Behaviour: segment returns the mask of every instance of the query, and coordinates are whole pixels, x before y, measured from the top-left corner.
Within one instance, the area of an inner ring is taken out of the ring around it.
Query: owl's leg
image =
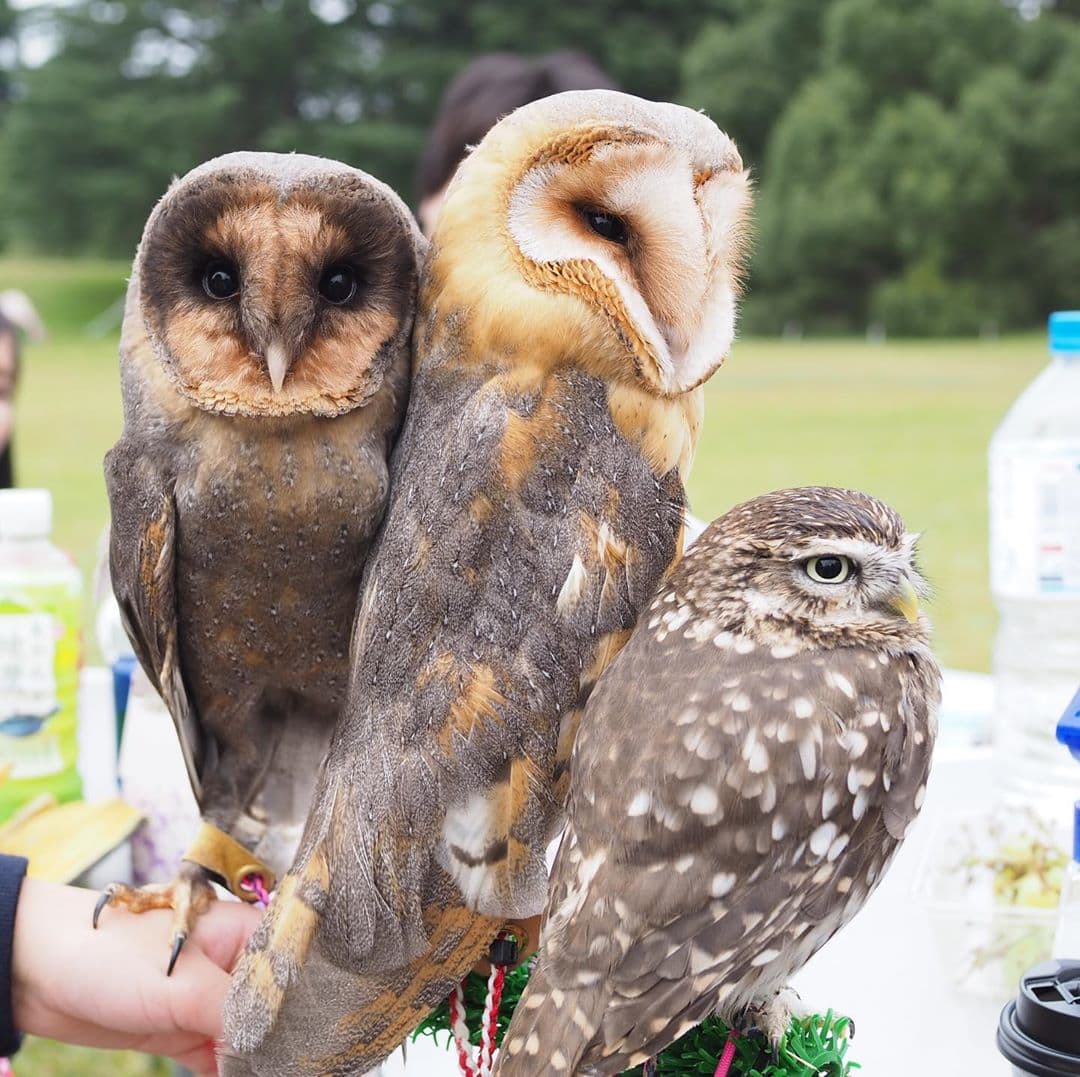
[[[763,1033],[775,1056],[792,1020],[808,1016],[811,1011],[792,987],[783,987],[756,1001],[746,1011],[747,1024]]]
[[[138,914],[151,909],[168,908],[173,910],[172,948],[166,974],[171,975],[183,946],[193,930],[197,918],[207,911],[216,897],[212,886],[210,873],[203,866],[183,860],[174,879],[169,883],[134,887],[120,883],[113,883],[105,888],[95,907],[93,915],[93,928],[97,928],[101,912],[108,905],[126,909],[130,912]]]

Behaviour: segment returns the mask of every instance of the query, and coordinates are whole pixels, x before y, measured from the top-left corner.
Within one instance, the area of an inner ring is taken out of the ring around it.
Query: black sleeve
[[[13,945],[16,909],[23,879],[27,869],[27,861],[20,857],[0,855],[0,1057],[6,1057],[16,1053],[21,1041],[21,1036],[14,1026],[11,985]]]

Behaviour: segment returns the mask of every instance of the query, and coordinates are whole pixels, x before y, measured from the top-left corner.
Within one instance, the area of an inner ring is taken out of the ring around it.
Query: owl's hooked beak
[[[919,616],[919,597],[913,585],[907,575],[902,575],[896,592],[889,601],[890,608],[904,616],[909,623],[915,623]]]
[[[280,392],[290,365],[291,359],[285,348],[279,340],[275,340],[266,348],[265,359],[271,383],[275,393]]]

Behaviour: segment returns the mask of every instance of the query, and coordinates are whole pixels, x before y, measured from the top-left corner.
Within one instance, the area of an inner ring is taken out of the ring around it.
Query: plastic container
[[[1000,1017],[997,1034],[998,1049],[1012,1065],[1014,1077],[1073,1077],[1080,1074],[1080,961],[1051,961],[1032,968],[1022,977],[1017,997],[1005,1005]]]
[[[943,819],[930,834],[914,883],[914,897],[926,911],[942,969],[947,969],[953,986],[964,995],[991,1000],[999,1005],[1014,994],[1017,981],[1027,968],[1050,957],[1057,918],[1061,881],[1066,866],[1064,829],[1029,811],[1017,813],[1000,805],[993,813],[973,811]]]
[[[1051,363],[1018,398],[994,434],[990,448],[991,579],[1000,620],[994,651],[994,671],[996,684],[995,741],[1000,787],[1004,796],[1014,802],[1039,802],[1060,819],[1077,796],[1080,776],[1053,741],[1054,721],[1076,688],[1080,667],[1080,312],[1053,313],[1049,323]]]
[[[78,798],[82,789],[77,768],[77,719],[82,583],[79,571],[69,557],[50,542],[52,506],[50,493],[44,490],[0,490],[0,771],[6,771],[6,779],[0,785],[0,820],[40,794],[52,794],[59,802]]]

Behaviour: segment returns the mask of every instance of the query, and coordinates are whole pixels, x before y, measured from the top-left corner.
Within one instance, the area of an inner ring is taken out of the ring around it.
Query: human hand
[[[236,902],[216,902],[198,921],[171,978],[163,974],[170,947],[171,915],[168,910],[134,914],[118,911],[96,932],[90,926],[96,894],[91,891],[25,879],[16,915],[12,977],[12,996],[16,1026],[28,1033],[93,1047],[135,1050],[172,1057],[199,1074],[216,1074],[215,1042],[221,1038],[223,1004],[231,970],[261,915],[255,908]]]

